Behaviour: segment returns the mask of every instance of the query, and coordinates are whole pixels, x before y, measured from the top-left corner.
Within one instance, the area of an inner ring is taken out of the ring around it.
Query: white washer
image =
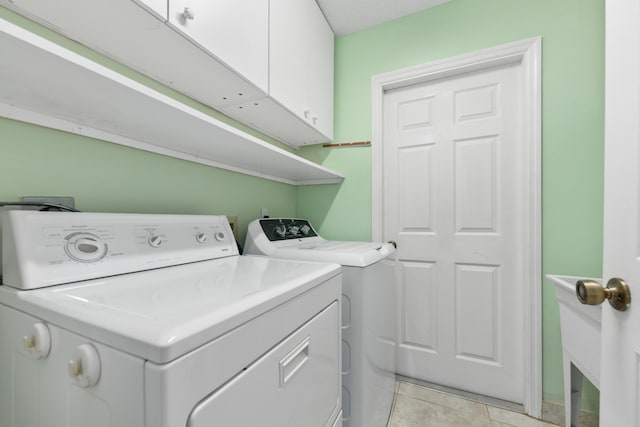
[[[239,256],[226,216],[143,215],[10,211],[3,220],[3,285],[0,290],[0,425],[8,427],[153,427],[252,426],[335,427],[341,426],[340,349],[340,267],[335,264],[318,264]]]
[[[287,259],[337,263],[343,266],[342,346],[343,384],[343,426],[348,427],[384,427],[388,423],[395,387],[396,300],[395,293],[395,262],[392,256],[395,250],[393,244],[335,241],[328,241],[319,236],[307,220],[301,219],[270,218],[255,220],[249,224],[244,253]]]

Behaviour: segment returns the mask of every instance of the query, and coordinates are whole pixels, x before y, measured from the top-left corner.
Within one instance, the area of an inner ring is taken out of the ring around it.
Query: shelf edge
[[[277,154],[285,161],[296,163],[300,166],[309,170],[309,179],[297,179],[260,172],[235,165],[216,161],[183,151],[176,150],[137,139],[56,117],[50,114],[32,110],[26,107],[0,101],[0,116],[6,118],[68,132],[180,159],[256,177],[293,185],[332,184],[340,182],[344,179],[343,175],[266,142],[229,125],[138,82],[90,60],[8,21],[0,19],[0,32],[35,47],[95,74],[98,78],[105,78],[145,97],[174,110],[178,114],[183,114],[205,122],[212,126],[236,135],[257,146]],[[320,175],[320,179],[313,177]]]
[[[70,133],[137,149],[174,158],[256,177],[296,186],[301,185],[334,184],[342,181],[344,177],[303,180],[295,180],[262,173],[243,168],[214,161],[187,153],[155,145],[97,129],[88,126],[21,108],[17,106],[0,102],[0,117]],[[325,169],[321,165],[319,168]]]

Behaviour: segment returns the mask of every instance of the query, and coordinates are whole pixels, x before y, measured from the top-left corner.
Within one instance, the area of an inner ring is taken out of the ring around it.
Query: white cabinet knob
[[[100,377],[101,367],[100,359],[96,348],[90,344],[82,344],[76,348],[72,356],[72,358],[68,363],[69,374],[75,381],[77,385],[83,388],[87,388],[96,385]]]
[[[182,16],[183,14],[184,19],[187,20],[193,20],[195,16],[191,8],[187,7],[185,7]]]
[[[40,323],[33,324],[30,335],[23,336],[23,345],[26,351],[35,359],[43,359],[47,357],[50,351],[51,345],[51,336],[48,328],[44,323]]]

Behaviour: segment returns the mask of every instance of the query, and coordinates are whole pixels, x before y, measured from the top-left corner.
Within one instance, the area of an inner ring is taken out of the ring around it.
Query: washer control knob
[[[152,235],[148,238],[148,242],[151,247],[157,248],[163,245],[165,241],[162,235]]]
[[[43,359],[47,357],[50,351],[51,345],[51,337],[49,329],[44,323],[38,322],[33,325],[30,334],[23,337],[23,344],[26,351],[35,359]]]
[[[200,232],[196,234],[196,241],[199,243],[206,243],[208,239],[208,237],[206,233]]]
[[[215,239],[218,241],[222,241],[224,240],[226,236],[225,236],[224,232],[218,231],[220,232],[215,233]]]
[[[96,348],[91,344],[86,343],[79,346],[73,352],[72,358],[68,363],[69,374],[75,381],[77,385],[83,388],[87,388],[96,385],[100,377],[101,367],[100,359]]]

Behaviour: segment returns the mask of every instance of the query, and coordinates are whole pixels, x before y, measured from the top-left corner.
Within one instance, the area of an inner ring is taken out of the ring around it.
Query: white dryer
[[[0,289],[0,425],[8,427],[199,427],[215,425],[241,427],[337,427],[341,425],[340,350],[340,267],[335,264],[319,264],[240,256],[225,216],[143,215],[10,211],[3,220],[3,284]]]
[[[342,331],[343,343],[342,347],[343,423],[344,427],[386,427],[389,418],[395,387],[396,306],[395,287],[395,262],[392,255],[396,249],[390,244],[338,241],[329,241],[319,236],[307,220],[286,218],[264,218],[250,222],[245,243],[244,254],[262,255],[283,259],[339,263],[342,267],[343,280]]]

